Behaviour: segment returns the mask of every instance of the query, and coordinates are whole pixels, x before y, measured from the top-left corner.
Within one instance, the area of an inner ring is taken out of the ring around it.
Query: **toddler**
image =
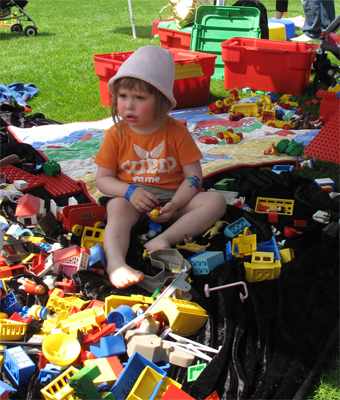
[[[170,51],[156,46],[146,46],[138,49],[123,63],[116,75],[109,80],[108,88],[113,97],[111,110],[114,120],[119,117],[119,121],[107,131],[100,149],[95,159],[98,169],[96,179],[98,188],[104,195],[97,201],[107,207],[107,221],[104,238],[104,250],[106,258],[107,270],[111,283],[118,288],[124,288],[137,283],[144,278],[143,273],[128,266],[126,260],[131,230],[143,213],[154,220],[150,212],[157,207],[161,207],[157,223],[171,222],[170,226],[160,234],[144,244],[147,251],[170,248],[188,236],[194,237],[204,232],[223,216],[226,210],[226,201],[222,195],[212,192],[201,192],[202,174],[200,162],[202,155],[186,127],[168,115],[177,104],[173,94],[175,67],[174,58]]]

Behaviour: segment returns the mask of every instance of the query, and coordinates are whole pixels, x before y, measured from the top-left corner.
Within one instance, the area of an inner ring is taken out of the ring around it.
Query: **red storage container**
[[[190,50],[192,26],[181,28],[183,29],[178,29],[174,21],[167,21],[163,22],[160,22],[158,26],[158,38],[161,43],[161,47],[169,49],[170,48],[177,48],[185,50]]]
[[[209,100],[210,84],[210,79],[214,72],[216,55],[200,52],[178,49],[167,49],[173,54],[175,61],[175,79],[173,91],[177,104],[176,108],[179,109],[193,106],[206,105]],[[101,99],[101,104],[105,106],[110,106],[112,97],[108,91],[108,82],[111,77],[115,75],[122,64],[133,52],[128,52],[124,53],[112,53],[97,55],[93,55],[95,66],[95,72],[99,79]]]
[[[240,88],[249,87],[254,90],[273,91],[298,95],[302,94],[305,86],[308,85],[311,71],[311,65],[315,58],[316,50],[318,46],[316,44],[258,39],[235,37],[221,43],[222,49],[222,59],[225,68],[224,85],[226,90],[231,89],[236,87]]]

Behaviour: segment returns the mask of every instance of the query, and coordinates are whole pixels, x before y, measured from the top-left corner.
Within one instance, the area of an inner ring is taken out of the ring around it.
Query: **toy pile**
[[[1,299],[2,391],[19,399],[60,398],[105,399],[188,398],[201,399],[240,398],[292,398],[295,394],[308,389],[311,377],[317,376],[319,363],[326,360],[336,340],[338,310],[338,267],[339,205],[332,181],[311,182],[294,176],[291,170],[263,170],[240,168],[214,175],[204,180],[204,190],[220,190],[228,204],[226,215],[201,237],[189,238],[172,248],[144,254],[143,244],[152,230],[157,234],[157,228],[142,220],[132,231],[127,261],[132,266],[143,271],[147,277],[140,284],[119,291],[107,280],[102,245],[106,211],[90,201],[79,188],[61,196],[46,181],[63,178],[56,162],[48,161],[39,166],[34,182],[25,182],[13,173],[13,166],[7,166],[2,185],[2,205]],[[11,191],[5,182],[10,176],[13,181]],[[35,186],[39,179],[46,183]]]

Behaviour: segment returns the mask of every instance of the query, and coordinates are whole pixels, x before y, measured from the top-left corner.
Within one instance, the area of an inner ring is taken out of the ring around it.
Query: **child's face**
[[[130,90],[123,88],[119,88],[117,99],[117,107],[119,114],[132,130],[140,134],[147,134],[152,133],[160,127],[159,120],[155,118],[156,104],[155,95],[140,90],[139,88],[135,87],[134,89]]]

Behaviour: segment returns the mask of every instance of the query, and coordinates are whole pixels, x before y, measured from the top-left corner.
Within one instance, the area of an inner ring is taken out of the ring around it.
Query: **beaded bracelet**
[[[130,185],[126,191],[124,196],[129,202],[131,197],[131,196],[135,190],[140,186],[137,185]]]

